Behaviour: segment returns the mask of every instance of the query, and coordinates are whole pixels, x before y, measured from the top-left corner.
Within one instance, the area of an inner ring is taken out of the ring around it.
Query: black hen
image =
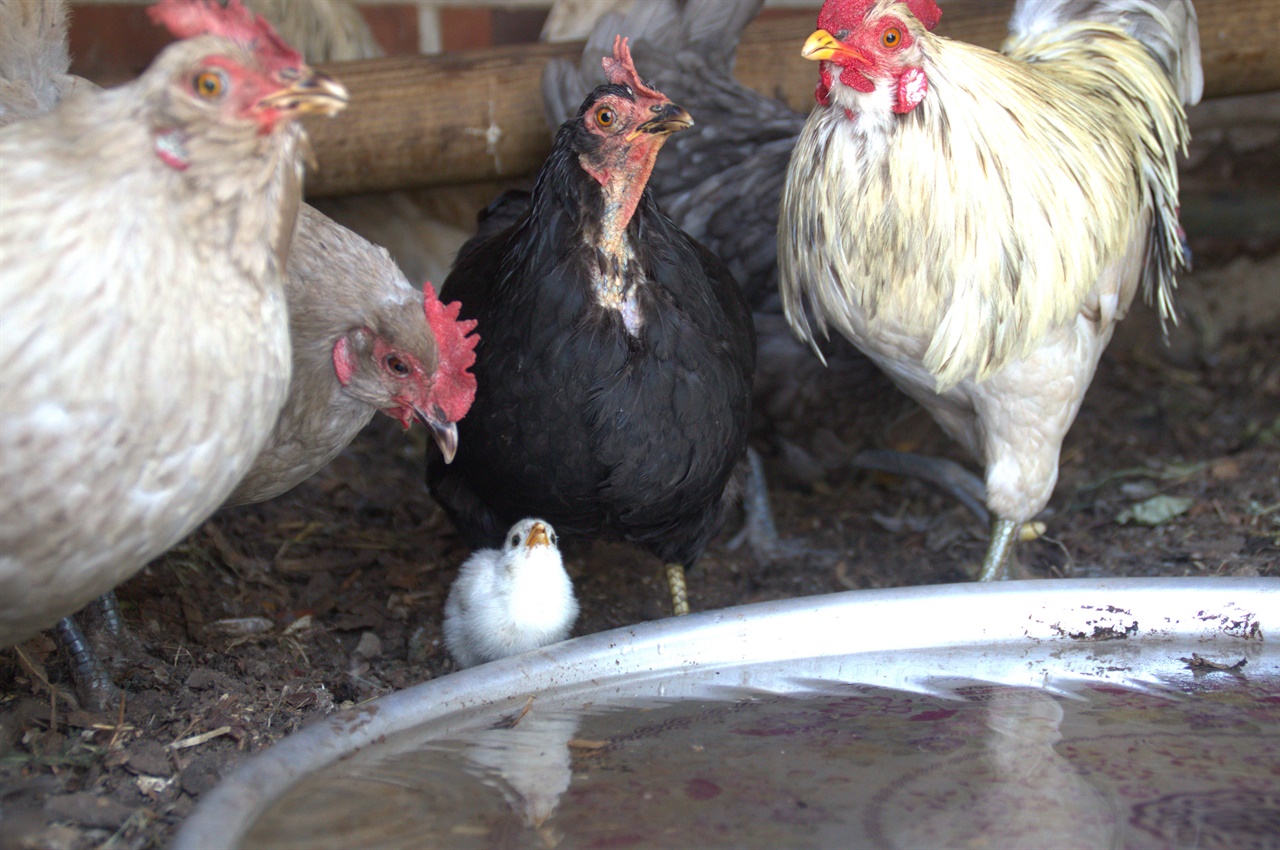
[[[688,114],[639,80],[623,39],[603,62],[609,83],[596,88],[559,132],[531,196],[509,193],[489,208],[477,235],[464,246],[440,294],[463,303],[462,318],[476,319],[482,332],[474,368],[479,390],[469,415],[459,425],[459,450],[451,465],[433,453],[426,472],[431,491],[473,546],[496,546],[515,520],[540,515],[569,537],[613,536],[633,542],[666,561],[678,614],[683,612],[683,567],[695,562],[721,524],[726,491],[746,447],[755,346],[751,318],[740,289],[723,263],[659,211],[646,185],[657,153],[669,134],[692,125]]]

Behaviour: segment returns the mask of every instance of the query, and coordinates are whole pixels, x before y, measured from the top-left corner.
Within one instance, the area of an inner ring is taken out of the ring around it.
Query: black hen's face
[[[694,125],[691,116],[664,96],[639,95],[627,85],[607,84],[596,88],[584,102],[572,123],[571,144],[585,171],[605,187],[619,180],[646,182],[657,152],[669,134]]]

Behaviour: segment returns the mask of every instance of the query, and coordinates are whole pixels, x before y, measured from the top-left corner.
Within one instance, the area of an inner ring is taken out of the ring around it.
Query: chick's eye
[[[519,535],[513,535],[510,540],[510,545],[515,546],[519,545],[520,539]]]
[[[193,88],[197,94],[206,99],[215,99],[223,93],[225,86],[224,76],[215,71],[204,71],[196,75],[193,81]]]
[[[606,107],[598,110],[595,117],[597,122],[601,127],[606,128],[610,127],[616,122],[616,115],[612,109]]]
[[[549,538],[552,545],[556,545],[558,541],[556,534],[552,533]]]
[[[901,33],[899,29],[895,28],[889,28],[883,32],[881,39],[883,46],[887,48],[893,48],[898,46],[901,40]]]
[[[401,359],[394,355],[388,355],[384,361],[386,368],[390,371],[399,376],[407,376],[411,371],[410,367]]]

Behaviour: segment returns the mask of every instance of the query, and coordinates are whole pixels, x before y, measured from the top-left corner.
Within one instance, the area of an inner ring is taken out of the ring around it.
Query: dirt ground
[[[452,672],[441,643],[441,611],[451,581],[466,552],[423,487],[424,436],[420,428],[406,437],[381,417],[329,469],[275,502],[225,512],[118,589],[127,624],[147,652],[121,652],[118,679],[128,695],[119,712],[99,716],[78,709],[61,659],[47,635],[0,655],[0,846],[10,848],[162,847],[208,789],[255,751],[338,709]],[[1060,482],[1045,515],[1046,536],[1020,547],[1021,565],[1034,577],[1280,575],[1280,232],[1280,154],[1219,132],[1185,175],[1184,214],[1197,267],[1181,288],[1186,320],[1165,345],[1151,309],[1137,305],[1106,356],[1063,451]],[[813,551],[781,563],[759,564],[746,548],[728,549],[736,518],[688,579],[694,611],[852,589],[967,581],[985,549],[985,530],[964,509],[926,485],[850,469],[847,458],[862,447],[891,446],[964,459],[927,418],[870,370],[821,416],[760,423],[754,443],[765,458],[779,531]],[[666,616],[669,602],[658,564],[625,546],[597,544],[566,557],[583,608],[575,635]],[[1180,513],[1143,519],[1141,507],[1160,495]]]

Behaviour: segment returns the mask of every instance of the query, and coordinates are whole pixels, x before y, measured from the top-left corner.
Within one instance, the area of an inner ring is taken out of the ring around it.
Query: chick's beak
[[[277,110],[291,115],[320,114],[331,116],[343,110],[349,101],[346,88],[334,78],[325,73],[304,67],[298,72],[298,79],[287,87],[265,97],[259,102],[261,106]]]
[[[806,41],[801,52],[803,58],[811,60],[835,60],[839,57],[843,57],[846,61],[852,59],[865,63],[863,55],[857,51],[841,42],[825,30],[820,29],[811,34]]]
[[[654,117],[644,122],[634,129],[627,137],[628,142],[640,134],[661,135],[667,135],[693,126],[694,122],[689,113],[682,108],[669,102],[653,106]]]
[[[551,546],[546,528],[542,523],[534,523],[531,528],[525,543],[526,548],[532,549],[536,546]]]
[[[458,431],[455,423],[444,421],[443,412],[438,409],[434,415],[424,411],[414,404],[413,411],[415,416],[430,429],[446,464],[450,464],[456,454],[458,446]]]

